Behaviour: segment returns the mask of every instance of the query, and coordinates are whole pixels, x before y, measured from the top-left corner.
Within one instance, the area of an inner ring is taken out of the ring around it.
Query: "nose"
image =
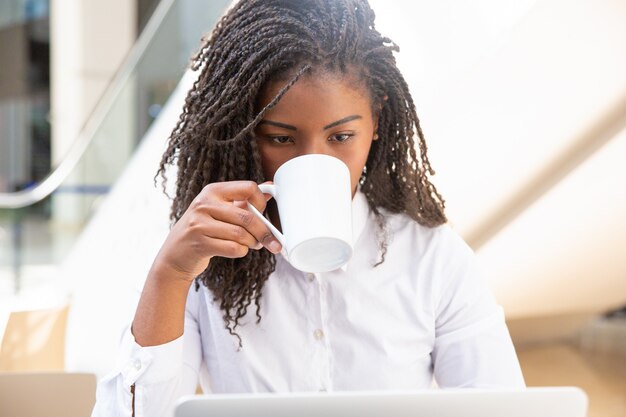
[[[301,148],[298,156],[306,155],[311,154],[321,154],[333,156],[333,151],[329,145],[326,140],[319,138],[314,138],[316,139],[307,141],[303,144]]]

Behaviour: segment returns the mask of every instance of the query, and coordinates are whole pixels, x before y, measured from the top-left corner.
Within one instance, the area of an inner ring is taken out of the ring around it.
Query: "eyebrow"
[[[363,118],[359,115],[352,115],[347,117],[346,117],[332,123],[331,123],[323,128],[325,130],[329,129],[336,126],[346,123],[353,120],[359,119]]]
[[[329,124],[323,127],[323,131],[331,128],[348,122],[354,120],[363,118],[359,115],[351,115]],[[291,125],[279,122],[264,119],[259,122],[259,125],[263,124],[267,124],[275,126],[289,130],[297,131],[296,127]]]
[[[290,130],[297,131],[297,128],[294,126],[286,124],[279,122],[263,119],[258,123],[258,125],[267,124],[271,125]]]

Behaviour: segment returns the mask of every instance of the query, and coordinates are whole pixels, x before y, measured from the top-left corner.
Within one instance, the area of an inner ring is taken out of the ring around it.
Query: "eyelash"
[[[347,136],[346,140],[340,141],[333,141],[340,144],[344,144],[350,141],[355,134],[353,133],[338,133],[333,135],[330,137],[341,136]],[[277,142],[273,139],[282,138],[291,138],[288,136],[280,135],[282,136],[269,136],[268,139],[271,143],[279,145],[284,145],[288,142]]]

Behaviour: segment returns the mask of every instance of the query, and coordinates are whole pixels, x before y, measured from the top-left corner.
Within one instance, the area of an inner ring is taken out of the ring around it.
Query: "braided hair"
[[[171,135],[158,172],[165,183],[167,165],[177,164],[176,192],[171,209],[171,221],[176,222],[205,185],[215,182],[239,180],[265,181],[253,130],[268,109],[272,108],[300,77],[319,71],[338,74],[350,74],[364,86],[379,117],[377,133],[381,139],[373,141],[359,184],[377,221],[380,240],[381,258],[373,267],[383,263],[388,243],[383,209],[390,213],[404,213],[422,225],[433,227],[445,223],[444,200],[429,179],[434,173],[427,156],[427,148],[408,86],[396,65],[393,51],[399,51],[398,46],[374,28],[375,15],[366,0],[241,0],[222,17],[209,36],[203,37],[200,49],[192,59],[191,68],[200,73],[188,94],[179,120]],[[208,266],[196,279],[196,291],[201,283],[209,289],[222,310],[226,328],[233,335],[251,303],[255,301],[257,322],[261,319],[260,306],[263,285],[276,267],[275,255],[266,250],[249,252],[242,258],[213,257]],[[256,98],[266,83],[285,80],[284,86],[263,109],[256,109]],[[418,146],[413,141],[416,134]]]

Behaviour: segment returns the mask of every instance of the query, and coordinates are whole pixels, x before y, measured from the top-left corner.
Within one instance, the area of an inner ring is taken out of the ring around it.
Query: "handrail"
[[[108,87],[103,94],[69,150],[61,162],[49,175],[36,185],[21,191],[6,193],[0,193],[0,209],[16,209],[26,207],[35,204],[52,194],[66,180],[82,157],[94,138],[97,129],[103,122],[107,113],[114,101],[137,66],[142,56],[176,0],[161,0],[141,33],[129,52],[120,68],[115,74]]]

